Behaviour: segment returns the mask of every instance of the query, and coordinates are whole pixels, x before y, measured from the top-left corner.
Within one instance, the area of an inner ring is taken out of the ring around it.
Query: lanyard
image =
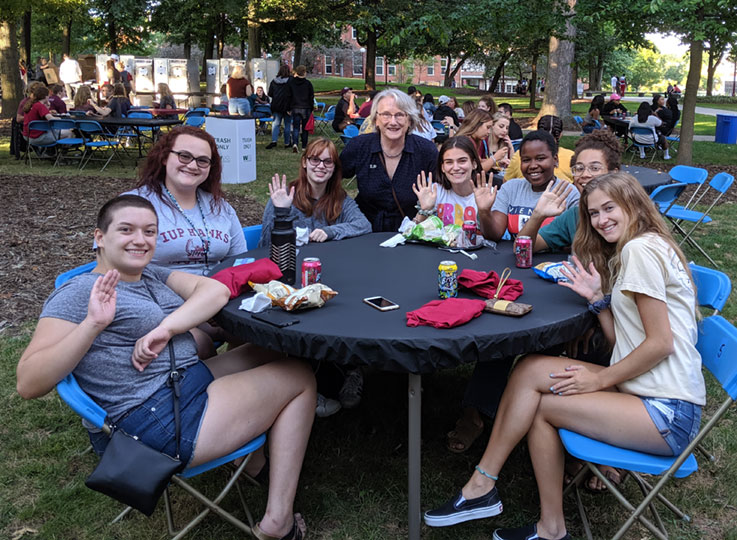
[[[202,242],[205,262],[205,270],[203,274],[209,270],[208,258],[209,248],[209,243],[208,239],[209,233],[204,213],[202,207],[198,192],[196,195],[196,200],[198,208],[200,212],[205,232],[203,235],[198,227],[197,228],[181,207],[176,199],[166,186],[162,186],[175,206],[195,232]]]

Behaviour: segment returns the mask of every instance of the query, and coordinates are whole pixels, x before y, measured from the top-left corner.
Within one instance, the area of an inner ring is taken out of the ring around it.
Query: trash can
[[[716,123],[716,129],[715,142],[726,144],[737,144],[737,116],[729,115],[719,115],[718,113]]]

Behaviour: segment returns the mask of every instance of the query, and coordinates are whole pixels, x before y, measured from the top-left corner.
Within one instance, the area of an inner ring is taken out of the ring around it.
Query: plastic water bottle
[[[279,268],[283,275],[281,281],[288,284],[293,285],[296,280],[296,232],[293,226],[291,218],[276,218],[274,222],[274,226],[271,233],[271,239],[270,258]]]

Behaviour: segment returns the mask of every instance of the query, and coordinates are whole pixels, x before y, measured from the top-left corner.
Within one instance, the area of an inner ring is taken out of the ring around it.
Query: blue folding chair
[[[627,150],[632,152],[631,153],[630,163],[633,160],[636,152],[643,150],[646,158],[649,150],[652,150],[652,154],[649,161],[652,162],[658,150],[657,145],[658,137],[653,126],[647,127],[632,126],[630,129],[630,135],[632,139],[632,142]],[[636,140],[636,136],[647,138],[650,138],[654,141],[651,143],[641,143]]]
[[[673,133],[680,122],[680,118],[674,125],[673,130],[669,136],[666,136],[666,139],[669,143],[669,147],[672,152],[677,153],[680,140],[680,133]]]
[[[54,285],[55,289],[59,288],[63,284],[70,279],[78,275],[90,272],[94,269],[96,265],[96,261],[93,261],[77,267],[58,275],[55,281]]]
[[[203,127],[207,118],[203,115],[185,115],[184,125],[199,128]]]
[[[142,142],[147,140],[153,143],[158,135],[158,128],[154,128],[149,126],[139,126],[135,128],[132,126],[120,126],[117,133],[117,137],[122,140],[123,136],[129,140],[142,138]],[[153,115],[150,111],[132,110],[127,114],[127,118],[136,119],[153,119]]]
[[[683,236],[679,246],[686,242],[697,250],[703,255],[716,267],[719,266],[693,238],[693,233],[701,223],[708,223],[713,220],[708,214],[732,185],[734,181],[734,177],[726,172],[722,172],[717,174],[708,182],[708,186],[694,203],[694,206],[698,205],[707,193],[713,190],[716,192],[714,197],[711,203],[705,212],[701,212],[680,207],[673,206],[663,214],[673,223],[673,231],[677,232]],[[687,233],[681,224],[684,220],[694,224]]]
[[[698,464],[692,452],[722,418],[737,398],[737,362],[733,361],[737,353],[737,329],[720,316],[716,315],[703,320],[700,325],[697,347],[702,358],[703,365],[719,382],[727,395],[718,410],[700,430],[696,437],[679,456],[659,456],[613,446],[565,429],[558,430],[561,440],[569,454],[583,461],[585,465],[565,491],[575,490],[578,507],[588,540],[593,540],[590,524],[577,486],[588,472],[597,476],[617,499],[630,513],[629,517],[612,539],[621,539],[634,522],[638,521],[660,540],[667,540],[667,533],[655,506],[655,498],[681,519],[690,522],[690,518],[662,495],[661,490],[672,477],[679,478],[687,477],[698,469]],[[638,507],[633,506],[615,485],[599,471],[595,464],[606,465],[626,470],[638,485],[644,497]],[[653,487],[641,474],[661,476]],[[657,525],[645,517],[644,512],[649,508],[654,515]]]
[[[345,144],[351,139],[359,135],[359,129],[356,125],[352,124],[348,124],[344,129],[340,137],[341,141]]]
[[[84,139],[80,137],[66,137],[64,138],[58,138],[56,142],[59,147],[54,165],[57,166],[62,158],[68,159],[73,157],[68,153],[74,151],[79,152],[75,159],[81,161],[84,151]],[[51,128],[56,134],[62,130],[74,130],[76,127],[76,121],[69,119],[55,119],[48,121]]]
[[[574,115],[573,117],[578,126],[580,127],[582,132],[581,135],[582,135],[586,134],[583,132],[584,123],[582,117],[577,115]]]
[[[261,224],[243,227],[243,231],[246,242],[247,250],[255,249],[258,245],[261,236],[262,228],[262,223]]]
[[[175,528],[168,486],[164,494],[164,498],[168,529],[173,540],[179,540],[189,532],[212,511],[238,528],[252,536],[254,520],[243,496],[239,480],[254,451],[262,447],[266,440],[265,434],[261,434],[237,450],[226,455],[198,466],[188,468],[172,477],[172,482],[202,503],[206,508],[179,530]],[[104,410],[82,390],[73,375],[69,373],[56,387],[58,394],[70,408],[90,424],[108,434],[112,432],[113,426]],[[211,499],[189,484],[185,480],[216,468],[240,458],[243,460],[217,496]],[[235,485],[248,521],[248,525],[222,508],[219,503]],[[130,512],[132,508],[128,507],[112,521],[117,522]],[[142,463],[142,468],[147,465]],[[251,478],[246,475],[245,479]]]
[[[690,209],[692,202],[707,180],[708,172],[706,169],[683,165],[678,165],[669,170],[668,174],[676,182],[696,185],[696,188],[689,200],[683,207],[687,209]]]
[[[713,315],[717,315],[723,309],[725,304],[731,293],[731,279],[723,272],[699,265],[692,262],[689,265],[697,290],[697,300],[700,307],[707,307],[714,310]]]
[[[52,148],[57,146],[56,139],[54,142],[46,144],[40,144],[28,142],[24,158],[28,165],[32,168],[32,157],[35,152],[37,158],[42,159],[44,158],[43,153]],[[54,133],[49,122],[45,120],[37,120],[35,121],[31,121],[28,126],[29,132],[32,130],[48,132]]]
[[[315,121],[316,125],[324,135],[330,135],[332,131],[332,122],[335,116],[335,105],[331,105],[328,109],[324,116],[315,116]],[[330,127],[330,131],[325,131]]]
[[[682,183],[673,183],[660,186],[657,187],[650,195],[651,200],[656,204],[661,214],[665,214],[666,211],[670,210],[686,188],[688,184]]]
[[[521,143],[523,139],[514,139],[510,141],[513,147],[513,149],[516,153],[518,151],[521,145]]]
[[[85,152],[80,162],[80,169],[83,169],[93,159],[93,155],[98,153],[109,154],[106,161],[104,155],[99,160],[105,162],[100,171],[105,169],[114,157],[123,165],[124,164],[117,150],[120,146],[120,141],[116,138],[108,135],[102,128],[99,122],[92,120],[76,120],[77,129],[82,133],[85,143]]]

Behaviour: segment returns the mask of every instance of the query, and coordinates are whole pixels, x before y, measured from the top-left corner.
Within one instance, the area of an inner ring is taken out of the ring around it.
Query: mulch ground
[[[118,194],[134,187],[134,180],[78,176],[71,177],[16,176],[0,175],[0,201],[4,201],[0,217],[0,230],[4,232],[5,249],[0,257],[0,332],[6,333],[23,323],[37,319],[44,301],[53,289],[54,281],[58,274],[94,259],[91,244],[96,214],[103,203]],[[244,226],[260,223],[264,206],[250,198],[229,193],[226,200],[234,207]]]

